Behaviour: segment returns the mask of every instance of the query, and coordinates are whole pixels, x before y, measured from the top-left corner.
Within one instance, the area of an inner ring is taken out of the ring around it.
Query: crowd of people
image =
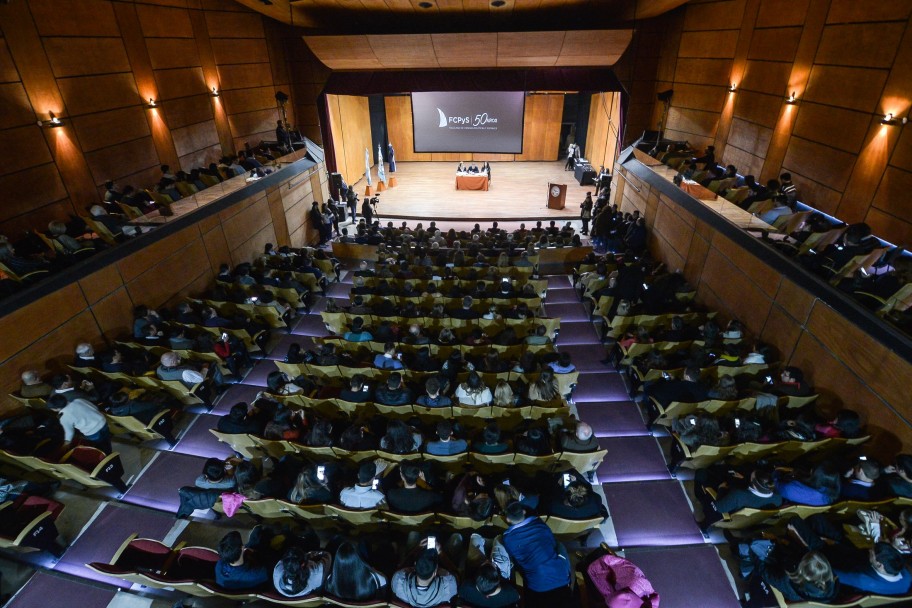
[[[263,146],[253,149],[248,147],[234,155],[223,156],[218,162],[186,171],[173,171],[169,165],[160,165],[160,180],[147,189],[138,190],[132,185],[120,185],[111,179],[104,183],[104,192],[99,201],[86,207],[86,215],[71,215],[68,221],[51,220],[46,229],[26,233],[20,238],[10,238],[0,234],[0,297],[14,293],[21,288],[72,265],[94,254],[140,234],[142,229],[130,223],[132,219],[155,212],[168,216],[171,203],[237,176],[252,173],[262,177],[273,170],[265,165],[276,160],[269,149]]]

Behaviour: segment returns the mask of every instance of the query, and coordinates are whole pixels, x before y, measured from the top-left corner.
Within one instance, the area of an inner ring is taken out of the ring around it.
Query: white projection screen
[[[522,153],[524,104],[525,96],[523,91],[503,91],[499,92],[415,92],[411,94],[415,152]]]

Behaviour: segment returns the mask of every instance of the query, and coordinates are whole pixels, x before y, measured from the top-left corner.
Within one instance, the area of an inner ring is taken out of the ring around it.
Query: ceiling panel
[[[317,57],[328,67],[337,70],[451,68],[531,67],[568,66],[611,66],[618,60],[632,38],[632,30],[592,30],[594,31],[454,34],[412,34],[329,36],[304,36],[305,41]]]

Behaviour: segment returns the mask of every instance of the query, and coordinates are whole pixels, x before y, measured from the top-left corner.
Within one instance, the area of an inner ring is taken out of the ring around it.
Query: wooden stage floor
[[[565,161],[548,162],[491,162],[492,178],[489,191],[456,191],[455,183],[456,162],[397,162],[396,176],[398,185],[379,194],[380,201],[378,212],[381,219],[447,219],[467,221],[524,220],[579,219],[579,206],[587,192],[594,192],[594,186],[581,187],[570,171],[564,171]],[[546,208],[548,182],[567,185],[566,207],[561,211]],[[362,201],[367,181],[363,178],[354,185]],[[376,192],[376,166],[372,171],[373,187]]]

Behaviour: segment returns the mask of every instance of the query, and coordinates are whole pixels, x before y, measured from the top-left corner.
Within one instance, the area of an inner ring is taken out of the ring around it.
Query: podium
[[[560,184],[548,183],[548,194],[547,207],[551,209],[563,210],[565,207],[566,190],[567,188],[566,184]]]

